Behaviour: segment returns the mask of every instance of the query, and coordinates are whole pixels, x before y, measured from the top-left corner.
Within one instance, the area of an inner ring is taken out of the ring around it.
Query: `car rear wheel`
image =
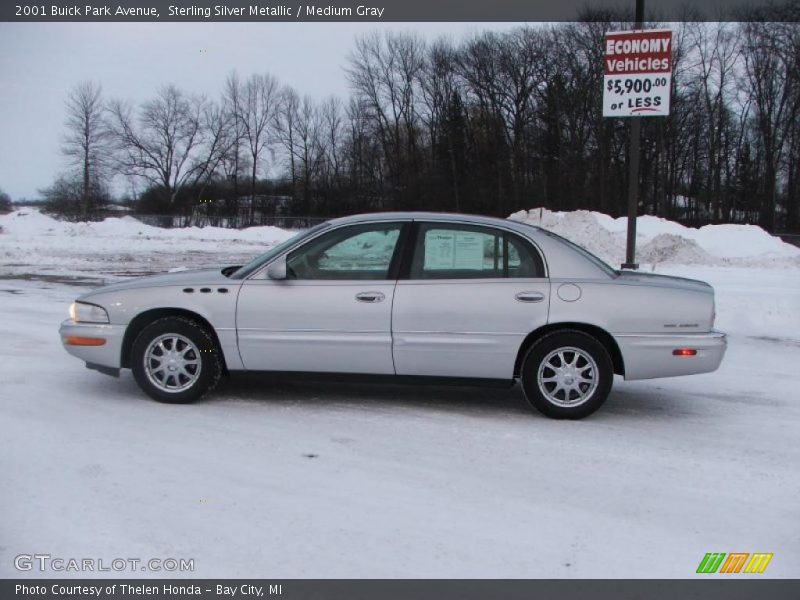
[[[548,417],[559,419],[580,419],[596,411],[605,401],[611,389],[613,378],[613,365],[608,352],[602,344],[586,333],[572,330],[552,333],[543,337],[530,348],[523,362],[521,375],[523,391],[530,404]]]
[[[155,321],[143,329],[134,342],[131,353],[131,366],[134,377],[141,389],[156,401],[168,403],[191,403],[215,387],[222,373],[221,360],[213,338],[206,329],[194,321],[180,317],[165,317]]]

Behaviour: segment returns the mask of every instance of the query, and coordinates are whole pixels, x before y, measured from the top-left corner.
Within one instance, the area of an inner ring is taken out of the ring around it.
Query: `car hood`
[[[635,285],[650,285],[675,288],[708,293],[713,293],[713,289],[711,285],[703,281],[687,278],[648,273],[643,273],[631,271],[620,271],[616,281],[620,283],[627,283]]]
[[[140,277],[105,286],[82,296],[85,298],[93,295],[126,290],[156,287],[190,285],[206,285],[210,286],[224,284],[231,284],[232,282],[229,278],[222,274],[222,267],[218,268],[186,270]]]

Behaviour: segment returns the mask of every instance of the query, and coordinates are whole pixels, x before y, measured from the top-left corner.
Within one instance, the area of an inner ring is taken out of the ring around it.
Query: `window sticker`
[[[424,270],[444,270],[448,269],[467,270],[482,270],[484,259],[484,235],[480,233],[448,230],[428,230],[425,237]]]
[[[424,270],[430,270],[454,269],[455,241],[455,232],[443,230],[429,230],[426,234],[425,238],[424,255]]]
[[[457,232],[455,242],[455,268],[466,270],[483,270],[484,254],[484,235],[479,233],[467,232]]]

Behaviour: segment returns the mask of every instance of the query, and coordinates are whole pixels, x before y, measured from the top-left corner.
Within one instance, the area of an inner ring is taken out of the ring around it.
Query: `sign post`
[[[604,64],[603,117],[627,117],[632,119],[631,123],[628,162],[629,166],[628,189],[628,218],[626,260],[622,265],[622,269],[637,269],[639,265],[635,261],[636,221],[638,210],[640,142],[641,116],[668,116],[670,106],[672,56],[672,33],[668,30],[642,30],[644,0],[636,0],[636,22],[634,31],[608,32],[605,37]]]

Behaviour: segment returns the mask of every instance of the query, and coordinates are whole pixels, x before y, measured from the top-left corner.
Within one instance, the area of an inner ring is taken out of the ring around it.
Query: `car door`
[[[244,282],[240,289],[237,306],[237,329],[239,352],[247,370],[338,372],[394,374],[391,347],[391,310],[402,238],[410,222],[392,221],[343,226],[322,233],[286,255],[287,280],[270,280],[263,270]]]
[[[488,226],[445,222],[417,222],[409,242],[413,245],[413,252],[396,287],[393,314],[393,355],[397,374],[482,378],[512,379],[516,355],[526,335],[547,322],[549,305],[549,280],[545,277],[544,262],[537,248],[513,232]]]

